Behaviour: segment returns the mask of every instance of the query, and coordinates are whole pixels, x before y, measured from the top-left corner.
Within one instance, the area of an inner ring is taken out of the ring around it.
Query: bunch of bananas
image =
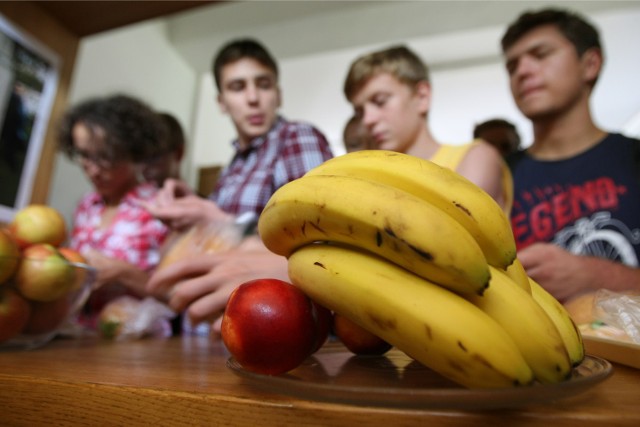
[[[352,320],[440,374],[467,387],[505,387],[529,384],[533,382],[554,383],[567,379],[585,355],[580,334],[563,306],[530,278],[516,258],[515,244],[509,221],[498,204],[484,191],[458,174],[426,160],[396,152],[374,150],[349,153],[328,161],[276,191],[260,216],[258,227],[261,238],[270,251],[288,258],[289,275],[292,282],[320,304]]]

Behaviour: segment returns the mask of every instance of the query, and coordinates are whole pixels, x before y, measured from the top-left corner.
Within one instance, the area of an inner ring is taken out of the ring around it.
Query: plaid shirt
[[[332,156],[328,142],[322,133],[309,124],[289,122],[280,117],[270,131],[265,135],[254,139],[247,150],[240,151],[237,140],[233,142],[236,152],[231,163],[224,169],[210,198],[217,203],[220,208],[229,213],[239,215],[248,212],[260,214],[271,196],[279,187],[302,176],[309,170],[319,165]]]
[[[160,257],[160,248],[169,232],[168,228],[155,218],[139,204],[139,200],[148,200],[154,197],[157,190],[149,184],[141,184],[124,196],[118,208],[117,213],[111,225],[102,229],[100,225],[102,214],[105,208],[104,202],[98,193],[93,192],[85,196],[78,205],[75,214],[70,246],[82,253],[92,249],[98,250],[106,256],[129,262],[144,270],[149,270],[158,264]]]

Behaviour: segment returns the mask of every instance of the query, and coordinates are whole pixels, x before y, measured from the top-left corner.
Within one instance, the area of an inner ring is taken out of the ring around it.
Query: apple
[[[20,253],[17,244],[11,235],[4,229],[0,229],[0,284],[3,283],[13,275],[18,265]]]
[[[318,340],[318,326],[316,322],[314,306],[312,300],[299,289],[289,283],[275,279],[257,279],[242,284],[232,292],[227,303],[221,326],[221,335],[224,343],[231,354],[244,369],[261,374],[276,375],[292,370],[301,364],[316,348]]]
[[[0,288],[0,343],[11,339],[19,334],[25,326],[29,318],[31,309],[29,302],[14,289],[11,287],[6,286]]]
[[[387,352],[393,346],[376,335],[368,331],[343,315],[336,313],[334,315],[334,332],[343,344],[352,352],[357,355],[381,355]]]
[[[56,300],[48,302],[31,301],[31,314],[22,332],[29,335],[41,334],[53,331],[65,320],[70,309],[70,301],[68,295],[64,296]]]
[[[67,247],[61,247],[57,249],[69,262],[79,264],[89,265],[87,259],[79,252],[71,248]],[[85,282],[87,275],[87,269],[85,268],[75,267],[75,277],[74,284],[71,288],[72,291],[77,290],[81,288]]]
[[[57,247],[62,244],[66,237],[66,227],[64,218],[56,209],[46,205],[32,204],[23,208],[16,213],[8,228],[20,248],[23,249],[30,245],[41,243],[47,243]]]
[[[311,352],[314,353],[322,347],[328,338],[333,326],[333,315],[332,311],[314,301],[312,301],[316,322],[317,331],[316,342]]]
[[[57,300],[70,291],[75,283],[75,267],[67,261],[61,253],[53,246],[49,244],[35,244],[26,248],[23,252],[23,257],[18,268],[15,278],[18,289],[25,297],[31,300],[44,302]]]

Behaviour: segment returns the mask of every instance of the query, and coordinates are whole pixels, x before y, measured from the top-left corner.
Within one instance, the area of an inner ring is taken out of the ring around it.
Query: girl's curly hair
[[[104,133],[104,142],[106,146],[108,156],[115,161],[127,160],[139,163],[166,150],[168,129],[157,114],[144,102],[126,95],[117,94],[103,98],[93,98],[85,101],[70,109],[61,120],[58,136],[59,148],[68,156],[72,158],[74,154],[72,131],[76,124],[81,123],[85,125],[94,136],[100,128]]]

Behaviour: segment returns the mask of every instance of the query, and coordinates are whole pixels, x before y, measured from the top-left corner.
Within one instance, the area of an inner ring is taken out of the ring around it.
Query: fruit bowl
[[[78,314],[90,294],[96,277],[95,269],[86,264],[60,259],[55,260],[20,257],[12,257],[0,256],[0,267],[15,266],[15,273],[0,283],[0,350],[30,350],[43,346],[63,331]]]

